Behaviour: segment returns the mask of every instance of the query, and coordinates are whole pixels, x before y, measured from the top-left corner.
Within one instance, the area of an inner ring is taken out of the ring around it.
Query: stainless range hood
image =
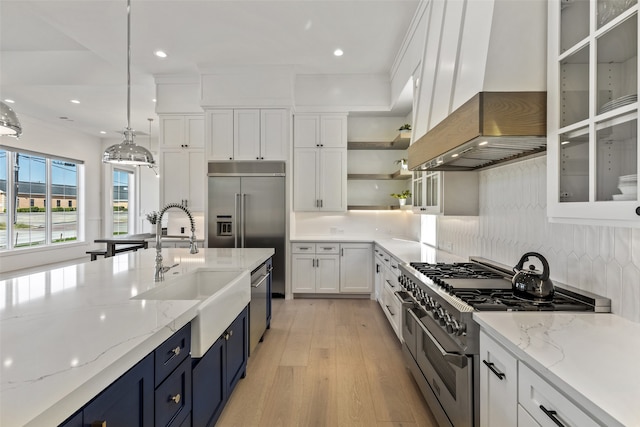
[[[408,165],[411,170],[428,170],[461,171],[474,170],[536,154],[546,150],[546,92],[480,92],[460,107],[409,147],[408,152]]]

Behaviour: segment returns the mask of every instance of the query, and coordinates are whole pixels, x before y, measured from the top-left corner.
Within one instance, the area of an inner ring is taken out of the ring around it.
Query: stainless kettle
[[[549,300],[553,298],[554,290],[554,286],[552,282],[549,278],[549,266],[547,261],[541,254],[533,252],[528,252],[523,255],[518,263],[513,269],[515,274],[512,279],[512,285],[514,294],[519,297],[536,300]],[[529,256],[537,258],[542,262],[543,270],[541,273],[535,269],[534,265],[530,265],[528,269],[524,269],[524,263],[529,260]]]

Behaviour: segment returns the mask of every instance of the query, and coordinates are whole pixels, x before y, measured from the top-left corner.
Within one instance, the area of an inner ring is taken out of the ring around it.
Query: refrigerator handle
[[[242,226],[241,235],[241,248],[245,248],[246,215],[246,193],[242,193],[241,206],[241,228]]]
[[[238,216],[239,212],[239,198],[240,194],[239,193],[235,193],[234,200],[234,222],[233,226],[234,228],[233,232],[234,238],[234,248],[238,248],[239,227],[240,221]]]

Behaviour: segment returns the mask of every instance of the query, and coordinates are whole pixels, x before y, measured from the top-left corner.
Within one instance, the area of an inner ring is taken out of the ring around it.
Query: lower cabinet
[[[248,308],[245,308],[201,359],[193,359],[192,365],[193,379],[193,393],[194,397],[192,413],[192,425],[195,427],[215,425],[230,395],[239,380],[245,376],[248,353]]]
[[[549,382],[488,335],[482,330],[480,336],[480,414],[481,426],[510,426],[527,427],[544,426],[593,427],[606,424],[594,419],[553,386]]]
[[[190,351],[190,339],[191,333],[190,324],[187,324],[113,383],[61,425],[65,427],[70,427],[91,425],[104,426],[175,427],[183,425],[185,421],[190,420],[192,391],[191,384],[192,377]]]
[[[305,243],[292,243],[292,288],[294,293],[324,293],[335,294],[339,293],[352,294],[371,294],[373,290],[373,276],[372,272],[373,260],[371,254],[371,243],[335,243],[305,242]]]

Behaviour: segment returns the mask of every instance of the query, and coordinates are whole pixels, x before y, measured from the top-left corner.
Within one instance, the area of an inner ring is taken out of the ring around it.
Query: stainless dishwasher
[[[269,299],[267,282],[271,273],[271,271],[266,262],[252,272],[251,277],[251,300],[249,306],[249,332],[250,337],[249,344],[249,354],[252,354],[255,348],[260,341],[267,327],[267,307]]]

